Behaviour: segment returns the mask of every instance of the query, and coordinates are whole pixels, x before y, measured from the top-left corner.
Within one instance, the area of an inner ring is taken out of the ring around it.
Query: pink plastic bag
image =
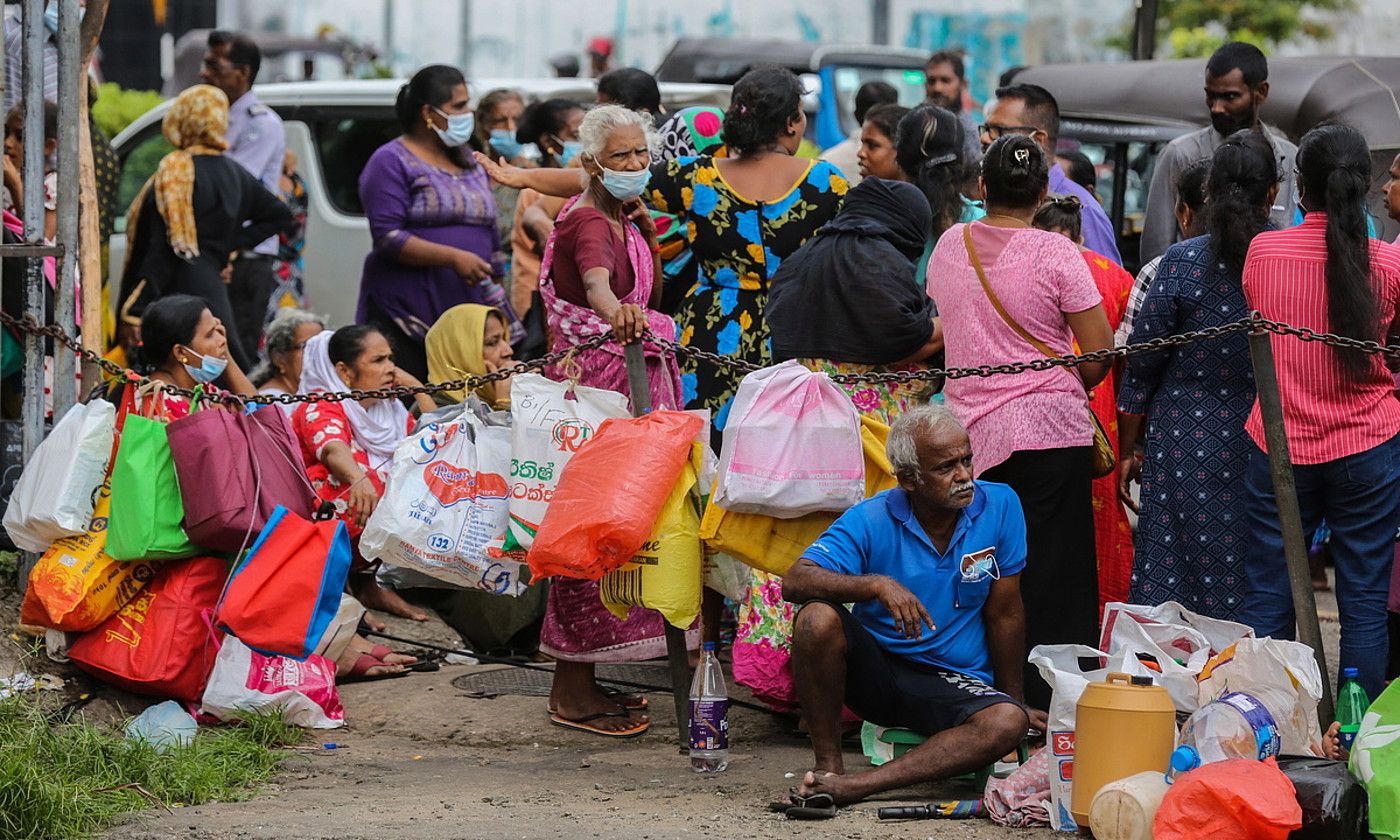
[[[281,656],[269,656],[252,650],[233,636],[228,636],[220,649],[202,699],[202,711],[224,721],[236,721],[247,715],[278,711],[287,723],[307,728],[328,729],[344,726],[344,712],[335,682],[335,664],[322,656],[312,655],[302,662]]]
[[[714,503],[725,510],[790,519],[821,511],[842,512],[865,497],[865,473],[858,414],[848,397],[823,373],[812,372],[793,360],[746,375],[737,391],[723,433],[719,480]]]

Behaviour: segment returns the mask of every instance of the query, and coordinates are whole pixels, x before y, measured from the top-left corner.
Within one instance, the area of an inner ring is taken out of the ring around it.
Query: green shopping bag
[[[1369,830],[1376,838],[1400,838],[1400,679],[1391,683],[1372,704],[1366,712],[1352,747],[1349,764],[1351,773],[1366,789],[1369,800]]]
[[[180,525],[185,513],[164,423],[131,412],[125,417],[111,474],[111,503],[106,551],[115,560],[126,561],[187,558],[196,555],[200,551],[187,537]]]

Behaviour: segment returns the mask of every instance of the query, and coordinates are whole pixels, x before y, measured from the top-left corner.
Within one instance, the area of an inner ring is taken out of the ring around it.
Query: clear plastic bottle
[[[1171,775],[1175,776],[1205,764],[1237,758],[1260,760],[1279,754],[1281,744],[1275,719],[1268,709],[1254,696],[1241,692],[1232,692],[1202,706],[1192,714],[1182,728],[1179,745],[1171,757]]]
[[[1336,717],[1339,724],[1339,740],[1342,747],[1350,752],[1361,722],[1370,704],[1370,700],[1358,681],[1359,673],[1358,668],[1346,667],[1342,673],[1343,680],[1338,693]]]
[[[689,695],[690,715],[690,757],[692,770],[698,773],[715,773],[724,771],[728,764],[728,710],[730,705],[721,665],[715,653],[715,643],[705,641],[700,662],[693,679]]]

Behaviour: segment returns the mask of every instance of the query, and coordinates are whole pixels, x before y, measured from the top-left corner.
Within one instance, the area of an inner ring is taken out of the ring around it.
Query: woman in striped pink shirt
[[[1276,335],[1272,340],[1304,533],[1312,533],[1324,517],[1331,528],[1341,626],[1340,667],[1358,667],[1362,685],[1373,699],[1382,690],[1388,645],[1386,607],[1397,526],[1400,522],[1400,403],[1395,396],[1395,380],[1380,356]],[[1377,342],[1400,331],[1400,248],[1368,238],[1364,206],[1370,178],[1369,150],[1362,134],[1347,126],[1327,125],[1312,129],[1300,142],[1296,166],[1305,219],[1299,227],[1259,234],[1250,247],[1243,278],[1246,300],[1265,317],[1324,332]],[[1259,635],[1293,639],[1295,622],[1260,412],[1256,401],[1245,427],[1256,446],[1247,476],[1248,516],[1254,537],[1247,560],[1249,581],[1244,618]]]

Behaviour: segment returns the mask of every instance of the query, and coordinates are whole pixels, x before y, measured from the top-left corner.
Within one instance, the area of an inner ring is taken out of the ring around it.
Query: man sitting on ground
[[[983,768],[1015,749],[1032,725],[1044,729],[1045,713],[1023,707],[1024,615],[1018,580],[1026,558],[1026,529],[1020,501],[1008,485],[973,481],[971,445],[966,431],[949,408],[932,404],[903,414],[891,428],[886,449],[900,485],[850,509],[806,551],[784,579],[784,598],[802,605],[794,620],[792,673],[815,751],[814,769],[792,793],[793,817],[829,816],[841,806],[880,792],[959,775]],[[869,772],[845,776],[841,744],[842,704],[869,723],[914,730],[929,739],[902,756]]]

